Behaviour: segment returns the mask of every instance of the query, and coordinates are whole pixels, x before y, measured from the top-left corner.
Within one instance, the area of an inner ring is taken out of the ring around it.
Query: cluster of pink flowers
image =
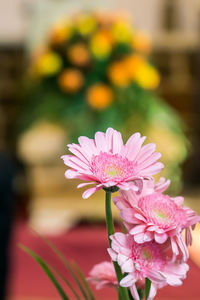
[[[157,160],[162,156],[155,151],[155,144],[142,145],[145,139],[138,133],[133,134],[128,140],[126,144],[124,144],[120,133],[109,127],[106,132],[96,132],[94,140],[84,137],[79,137],[79,144],[68,145],[70,152],[74,155],[66,155],[62,157],[66,165],[71,168],[66,171],[66,178],[77,178],[89,181],[78,186],[82,187],[88,184],[95,184],[84,193],[82,198],[87,198],[95,192],[103,188],[107,191],[115,192],[119,189],[120,195],[112,199],[119,210],[124,224],[127,230],[127,234],[117,232],[110,236],[111,242],[111,247],[108,252],[112,260],[117,262],[125,276],[121,281],[119,285],[129,288],[135,300],[140,300],[137,287],[144,288],[145,277],[152,281],[148,300],[153,299],[158,288],[161,288],[168,284],[174,286],[181,285],[189,268],[186,262],[189,256],[187,246],[192,244],[191,228],[194,229],[196,223],[200,221],[200,217],[190,208],[183,206],[183,197],[173,197],[163,194],[171,182],[162,178],[156,184],[152,176],[161,171],[164,165]],[[98,289],[107,285],[116,286],[117,282],[113,266],[108,262],[104,262],[97,265],[91,270],[89,280],[95,283]],[[185,230],[185,239],[182,237]]]

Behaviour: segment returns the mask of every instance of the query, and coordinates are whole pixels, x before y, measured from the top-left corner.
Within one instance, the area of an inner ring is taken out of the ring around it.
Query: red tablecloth
[[[59,295],[49,280],[37,264],[28,255],[18,248],[17,244],[21,243],[29,247],[40,255],[68,278],[70,277],[66,270],[56,257],[54,253],[28,228],[26,222],[17,222],[14,227],[10,253],[11,259],[11,269],[8,286],[9,296],[9,300],[48,300],[60,299]],[[107,246],[107,240],[106,231],[104,226],[95,226],[81,225],[61,235],[49,238],[63,253],[68,259],[76,261],[86,276],[93,265],[109,258],[106,250]],[[156,300],[200,300],[200,290],[199,286],[200,278],[200,269],[191,261],[189,261],[190,269],[187,278],[181,287],[167,287],[159,291]],[[116,299],[115,289],[110,288],[97,291],[93,289],[98,300],[107,300]],[[70,300],[75,298],[69,292]]]

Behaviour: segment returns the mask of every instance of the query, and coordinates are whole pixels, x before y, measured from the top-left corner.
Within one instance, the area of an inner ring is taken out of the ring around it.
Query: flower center
[[[118,154],[113,154],[102,152],[99,155],[93,156],[91,161],[91,165],[90,167],[93,174],[98,178],[100,182],[107,182],[111,180],[115,182],[119,182],[128,178],[134,175],[135,166],[134,165],[132,161],[130,161],[126,158]]]
[[[152,258],[152,253],[148,250],[150,249],[145,248],[147,249],[143,249],[143,255],[144,259],[148,261],[152,260],[153,256]]]
[[[152,212],[157,216],[155,217],[162,219],[160,220],[164,220],[169,219],[169,217],[167,213],[165,213],[167,212],[160,209],[154,209]]]
[[[117,166],[110,165],[105,167],[104,176],[107,176],[112,178],[114,177],[118,177],[122,176],[122,172],[123,173],[121,169]]]
[[[163,252],[163,246],[159,245],[153,241],[140,244],[136,243],[133,239],[132,250],[132,255],[131,257],[133,261],[133,263],[139,264],[141,270],[145,272],[145,268],[153,268],[160,269],[164,266],[165,262],[165,257],[166,257]]]
[[[146,218],[149,223],[157,225],[163,229],[167,229],[167,228],[176,226],[176,227],[180,226],[184,223],[186,219],[186,215],[184,210],[176,205],[172,199],[168,196],[160,193],[153,193],[155,194],[145,196],[140,198],[138,204],[139,208],[142,210],[145,215]]]

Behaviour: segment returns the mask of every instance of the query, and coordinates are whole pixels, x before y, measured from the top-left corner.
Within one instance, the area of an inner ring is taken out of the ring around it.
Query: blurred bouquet
[[[47,120],[57,124],[66,130],[71,140],[81,135],[93,136],[94,132],[100,130],[105,130],[108,126],[112,126],[122,131],[126,138],[133,131],[139,131],[157,142],[159,151],[168,159],[168,173],[164,176],[172,176],[176,185],[180,177],[180,170],[179,165],[184,159],[186,155],[185,137],[181,129],[182,125],[176,113],[161,99],[156,96],[152,91],[158,87],[161,77],[149,58],[151,47],[150,39],[145,34],[132,30],[128,21],[119,16],[103,13],[83,13],[63,20],[56,24],[50,31],[44,45],[33,54],[29,68],[29,94],[22,122],[23,128],[27,128],[39,120]],[[159,140],[164,137],[165,144],[164,148],[159,150]]]

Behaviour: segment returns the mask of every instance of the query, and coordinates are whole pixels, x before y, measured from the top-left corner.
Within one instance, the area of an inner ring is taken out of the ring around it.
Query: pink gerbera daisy
[[[89,281],[96,285],[96,289],[100,289],[106,287],[117,287],[118,283],[114,267],[112,262],[104,261],[100,263],[95,265],[91,270],[87,279]],[[136,283],[136,287],[139,289],[144,290],[145,286],[145,281],[143,280],[138,280]]]
[[[114,286],[116,287],[118,283],[116,276],[115,270],[112,262],[104,261],[100,263],[95,265],[91,270],[87,279],[96,285],[96,289],[100,289],[108,286],[110,287]]]
[[[121,196],[113,198],[113,201],[120,210],[121,217],[122,217],[129,232],[137,243],[142,243],[154,240],[160,244],[165,243],[168,238],[170,239],[174,255],[177,256],[181,250],[181,253],[186,261],[188,257],[188,250],[182,236],[182,231],[186,228],[186,241],[187,245],[192,243],[190,228],[200,221],[200,218],[194,211],[187,207],[182,207],[183,197],[179,197],[171,198],[167,195],[162,194],[160,191],[155,191],[159,188],[156,186],[152,194],[145,194],[145,189],[143,189],[143,193],[139,195],[131,191],[125,192],[121,192]]]
[[[113,261],[117,261],[123,272],[128,274],[121,280],[120,285],[124,287],[130,287],[131,292],[135,300],[140,300],[135,283],[139,280],[143,280],[148,277],[152,282],[148,300],[153,299],[156,293],[157,289],[162,287],[168,284],[174,286],[178,286],[182,284],[182,280],[186,277],[186,274],[189,268],[187,264],[185,263],[172,262],[168,255],[167,256],[168,246],[159,244],[154,241],[148,242],[141,244],[136,243],[130,234],[116,233],[110,237],[112,241],[111,248],[107,249]]]
[[[155,144],[148,144],[142,147],[145,137],[141,137],[139,133],[135,133],[130,137],[124,146],[121,133],[109,127],[105,133],[101,132],[96,132],[94,140],[84,136],[78,137],[79,144],[72,144],[68,145],[69,151],[74,155],[66,155],[62,156],[65,164],[71,168],[66,171],[65,176],[68,178],[76,178],[88,181],[90,182],[78,185],[79,188],[89,184],[94,184],[96,185],[83,193],[83,198],[87,198],[95,192],[103,188],[109,189],[111,191],[115,191],[119,188],[123,190],[127,190],[131,189],[136,191],[139,189],[138,184],[138,180],[149,179],[163,168],[163,164],[156,161],[160,158],[161,154],[155,151]]]

